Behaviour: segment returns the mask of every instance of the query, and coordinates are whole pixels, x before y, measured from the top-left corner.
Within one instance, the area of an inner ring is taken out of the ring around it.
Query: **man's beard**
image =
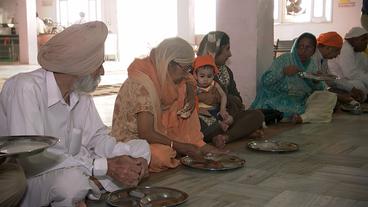
[[[91,76],[93,75],[85,75],[87,76],[83,76],[75,82],[73,87],[74,91],[78,92],[79,93],[90,93],[95,91],[97,87],[101,80],[101,77],[99,76],[98,75],[95,79]]]

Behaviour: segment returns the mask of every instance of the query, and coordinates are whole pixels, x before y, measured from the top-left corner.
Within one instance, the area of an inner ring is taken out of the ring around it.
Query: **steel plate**
[[[141,207],[176,206],[184,202],[188,199],[188,194],[179,190],[171,188],[161,187],[152,187],[146,186],[142,187],[137,187],[124,189],[112,192],[108,195],[106,202],[110,205],[117,207]]]
[[[316,74],[305,72],[298,72],[299,76],[303,78],[316,80],[323,81],[330,81],[338,79],[338,77],[334,75],[330,74]]]
[[[247,144],[248,148],[259,151],[276,152],[290,152],[295,151],[299,149],[298,145],[294,143],[281,141],[269,140],[255,140],[257,141],[252,141]]]
[[[193,168],[204,170],[217,171],[228,170],[240,168],[244,166],[245,162],[245,160],[233,155],[228,155],[224,154],[222,155],[213,155],[205,156],[205,160],[204,161],[200,161],[194,160],[190,157],[186,156],[186,157],[181,158],[181,163],[186,166]]]
[[[34,135],[36,136],[28,135],[26,136],[10,136],[0,137],[0,157],[23,156],[27,156],[35,154],[41,152],[51,146],[55,145],[59,140],[58,138],[47,136],[42,136]]]

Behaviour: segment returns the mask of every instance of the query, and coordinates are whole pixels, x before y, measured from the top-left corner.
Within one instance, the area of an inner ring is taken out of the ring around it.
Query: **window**
[[[58,5],[57,9],[58,17],[58,21],[62,26],[66,27],[71,25],[79,21],[80,23],[81,18],[80,13],[84,13],[84,17],[83,22],[98,20],[100,20],[101,16],[101,0],[58,0]]]
[[[211,31],[214,31],[216,28],[216,0],[195,0],[194,3],[194,13],[195,19],[194,17],[195,34],[206,34]]]
[[[274,0],[274,23],[298,23],[317,22],[315,23],[322,22],[330,22],[332,13],[332,0]]]

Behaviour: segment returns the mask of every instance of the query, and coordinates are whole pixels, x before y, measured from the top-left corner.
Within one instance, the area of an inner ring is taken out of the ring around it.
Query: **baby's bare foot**
[[[259,129],[255,131],[251,134],[249,136],[250,139],[260,139],[264,138],[264,133],[263,129]]]
[[[229,126],[229,125],[222,121],[220,121],[219,124],[222,130],[225,132],[228,130]]]
[[[228,136],[224,134],[219,134],[221,135],[218,135],[212,138],[212,142],[217,148],[222,149],[224,148],[228,139]]]

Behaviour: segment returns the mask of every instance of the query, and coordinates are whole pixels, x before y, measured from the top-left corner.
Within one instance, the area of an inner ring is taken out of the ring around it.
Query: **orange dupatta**
[[[184,105],[184,101],[186,94],[186,80],[176,85],[168,75],[164,84],[160,84],[155,67],[150,57],[142,59],[137,59],[128,67],[128,78],[144,86],[150,96],[154,110],[154,118],[155,122],[154,127],[156,131],[174,141],[185,143],[193,144],[200,147],[206,144],[203,140],[203,135],[200,130],[200,126],[198,114],[194,112],[189,118],[185,119],[180,118],[177,113]],[[161,171],[170,167],[176,167],[180,163],[175,159],[176,153],[169,146],[158,144],[151,144],[152,157],[150,167],[150,171],[156,172]]]

